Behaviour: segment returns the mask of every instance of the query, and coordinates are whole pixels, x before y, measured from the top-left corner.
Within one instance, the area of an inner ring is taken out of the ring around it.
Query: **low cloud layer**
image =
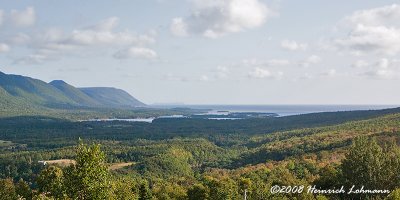
[[[54,28],[50,28],[39,33],[31,35],[21,34],[14,35],[8,39],[10,42],[18,46],[24,46],[32,50],[31,54],[18,58],[13,62],[20,64],[38,64],[46,61],[57,60],[63,56],[61,55],[69,55],[78,54],[82,51],[95,48],[120,49],[116,51],[113,57],[119,59],[133,58],[150,59],[157,57],[157,53],[148,47],[156,42],[155,38],[150,34],[140,34],[142,35],[127,31],[117,31],[116,29],[119,24],[119,18],[115,17],[110,17],[95,24],[82,28],[70,31]]]

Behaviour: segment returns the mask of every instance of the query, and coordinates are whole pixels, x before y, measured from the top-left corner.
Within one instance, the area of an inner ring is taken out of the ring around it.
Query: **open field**
[[[63,167],[65,167],[71,165],[76,164],[76,161],[71,159],[60,159],[56,160],[49,160],[45,161],[46,163],[46,165],[57,165]],[[123,162],[121,163],[110,163],[108,167],[109,170],[116,170],[136,164],[133,162]]]
[[[46,163],[46,165],[56,165],[64,167],[75,164],[76,162],[75,160],[67,159],[59,159],[57,160],[49,160],[45,161]]]
[[[108,168],[110,170],[116,170],[126,167],[131,166],[135,164],[134,162],[128,162],[124,163],[115,163],[111,164]]]

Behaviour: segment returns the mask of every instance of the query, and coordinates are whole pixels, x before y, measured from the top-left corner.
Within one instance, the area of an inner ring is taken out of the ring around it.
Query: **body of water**
[[[390,108],[400,107],[400,105],[183,105],[179,106],[167,106],[163,108],[184,107],[196,109],[211,109],[210,114],[221,114],[229,112],[254,112],[271,113],[275,113],[281,116],[297,115],[302,114],[324,112],[349,111],[362,110],[376,110]]]
[[[400,106],[396,105],[187,105],[173,106],[167,105],[169,106],[153,106],[159,108],[171,108],[182,107],[196,109],[208,109],[209,111],[203,114],[216,115],[227,115],[230,113],[244,113],[248,112],[263,113],[277,113],[280,117],[285,116],[304,114],[312,113],[327,112],[347,111],[364,110],[375,110],[400,107]],[[146,122],[151,123],[156,117],[150,118],[123,119],[92,119],[86,121],[121,121],[142,122]],[[179,115],[174,115],[170,116],[162,116],[157,118],[185,118],[187,116]],[[223,118],[225,117],[215,118],[212,117],[208,119],[217,120],[228,120],[241,119],[239,118]]]

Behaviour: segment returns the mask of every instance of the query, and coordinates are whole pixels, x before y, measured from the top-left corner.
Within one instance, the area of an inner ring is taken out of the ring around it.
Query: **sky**
[[[10,74],[18,74],[33,77],[48,82],[61,79],[77,87],[105,86],[123,89],[147,104],[259,104],[379,104],[398,105],[400,101],[400,2],[385,0],[322,1],[318,0],[291,1],[287,0],[88,0],[83,1],[71,0],[65,1],[43,0],[39,1],[27,0],[22,1],[4,0],[0,2],[0,71]]]

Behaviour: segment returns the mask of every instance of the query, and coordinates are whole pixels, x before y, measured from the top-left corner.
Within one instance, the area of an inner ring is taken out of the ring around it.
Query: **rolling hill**
[[[55,80],[49,83],[49,84],[55,87],[61,91],[66,95],[72,100],[80,105],[85,106],[91,107],[96,106],[101,106],[101,104],[97,101],[94,99],[93,99],[87,95],[77,88],[74,87],[61,80]]]
[[[125,91],[120,89],[108,87],[91,87],[89,88],[79,88],[80,92],[81,91],[91,98],[95,100],[100,104],[107,107],[131,107],[144,106],[146,105],[135,98]]]
[[[123,90],[114,88],[101,88],[97,87],[93,88],[77,88],[68,84],[61,80],[56,80],[49,83],[36,79],[18,75],[7,74],[0,72],[0,110],[9,112],[12,111],[17,113],[23,111],[27,113],[39,110],[54,109],[85,108],[132,108],[145,106],[145,104],[139,101]]]
[[[5,100],[9,99],[13,101],[17,101],[24,102],[28,104],[38,105],[48,107],[67,105],[78,106],[78,104],[71,99],[65,94],[61,91],[49,84],[45,82],[40,80],[22,76],[18,75],[11,75],[5,74],[0,72],[0,87],[4,90],[0,98]]]

